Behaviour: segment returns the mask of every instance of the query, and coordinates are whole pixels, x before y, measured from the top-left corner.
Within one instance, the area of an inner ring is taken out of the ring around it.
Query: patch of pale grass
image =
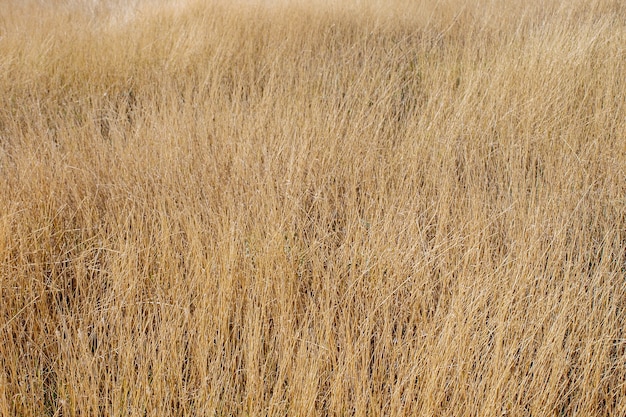
[[[626,60],[626,11],[619,1],[405,2],[235,2],[0,2],[0,416],[177,415],[598,415],[626,415],[626,346],[623,328],[626,311]]]

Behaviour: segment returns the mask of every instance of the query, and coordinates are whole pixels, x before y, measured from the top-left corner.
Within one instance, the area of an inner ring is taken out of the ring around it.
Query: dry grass
[[[221,416],[225,415],[622,416],[626,414],[626,8],[621,0],[357,2],[273,3],[242,1],[228,5],[184,2],[0,1],[0,414],[4,416]]]

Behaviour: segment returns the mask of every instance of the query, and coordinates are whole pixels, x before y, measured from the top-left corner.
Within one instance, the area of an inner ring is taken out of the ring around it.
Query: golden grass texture
[[[400,1],[304,2],[80,1],[0,1],[0,416],[626,416],[626,6],[619,0]]]

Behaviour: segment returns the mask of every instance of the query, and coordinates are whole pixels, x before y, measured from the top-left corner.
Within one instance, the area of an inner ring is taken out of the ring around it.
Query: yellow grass
[[[626,8],[622,0],[400,1],[270,1],[207,2],[146,0],[134,2],[0,0],[0,414],[4,416],[381,416],[625,416],[626,412]]]

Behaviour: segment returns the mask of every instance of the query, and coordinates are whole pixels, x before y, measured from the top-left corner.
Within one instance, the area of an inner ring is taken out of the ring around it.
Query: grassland
[[[617,0],[402,1],[286,2],[98,1],[0,1],[0,416],[379,416],[626,416],[626,4]]]

